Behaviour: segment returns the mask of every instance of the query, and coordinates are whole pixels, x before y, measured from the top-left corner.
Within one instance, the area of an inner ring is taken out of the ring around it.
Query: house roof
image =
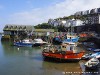
[[[34,26],[30,25],[16,25],[12,24],[9,24],[5,25],[5,26],[3,30],[4,31],[32,31],[34,28]]]

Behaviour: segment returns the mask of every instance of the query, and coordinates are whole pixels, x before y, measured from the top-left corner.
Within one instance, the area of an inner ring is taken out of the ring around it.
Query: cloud
[[[62,2],[57,3],[59,2],[56,3],[56,4],[43,8],[42,7],[40,8],[33,9],[29,11],[19,12],[13,13],[15,14],[10,15],[9,19],[9,23],[22,24],[28,24],[35,25],[40,23],[47,22],[49,18],[56,18],[66,16],[73,14],[78,11],[86,10],[100,7],[100,0],[94,1],[96,0],[65,0]]]

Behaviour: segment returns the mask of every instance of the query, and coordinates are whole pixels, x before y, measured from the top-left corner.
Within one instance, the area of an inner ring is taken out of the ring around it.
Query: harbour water
[[[42,51],[40,47],[20,47],[12,46],[12,42],[10,41],[3,41],[1,42],[0,40],[0,75],[80,75],[80,74],[82,71],[80,67],[80,66],[79,62],[74,62],[68,63],[70,62],[62,63],[52,62],[48,61],[44,61],[42,56],[41,53]]]

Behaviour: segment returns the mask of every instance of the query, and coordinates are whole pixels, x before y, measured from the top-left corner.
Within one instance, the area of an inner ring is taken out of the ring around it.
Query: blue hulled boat
[[[74,43],[78,42],[79,38],[78,36],[74,35],[70,35],[68,34],[64,40],[61,42],[64,43],[73,42]]]
[[[14,43],[15,46],[28,46],[32,47],[33,43],[33,40],[29,39],[26,39],[22,40],[15,42]]]

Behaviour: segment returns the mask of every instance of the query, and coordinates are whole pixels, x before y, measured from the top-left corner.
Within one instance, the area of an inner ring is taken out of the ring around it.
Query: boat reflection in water
[[[48,62],[48,61],[45,61],[42,63],[42,66],[45,71],[45,72],[50,73],[49,75],[53,75],[54,74],[54,75],[64,75],[64,74],[67,75],[68,74],[69,75],[69,74],[75,74],[75,72],[77,72],[76,74],[78,75],[82,73],[82,70],[80,69],[80,67],[79,67],[79,63],[77,62],[77,63],[72,62],[72,63],[59,63],[59,62]],[[54,73],[55,73],[55,74]],[[66,74],[65,73],[66,73]],[[48,75],[48,74],[47,75]]]
[[[36,46],[40,46],[48,43],[46,42],[41,39],[33,39],[35,40],[29,39],[23,39],[25,40],[14,41],[14,45],[17,46],[25,46],[23,47],[27,46],[29,47]]]

